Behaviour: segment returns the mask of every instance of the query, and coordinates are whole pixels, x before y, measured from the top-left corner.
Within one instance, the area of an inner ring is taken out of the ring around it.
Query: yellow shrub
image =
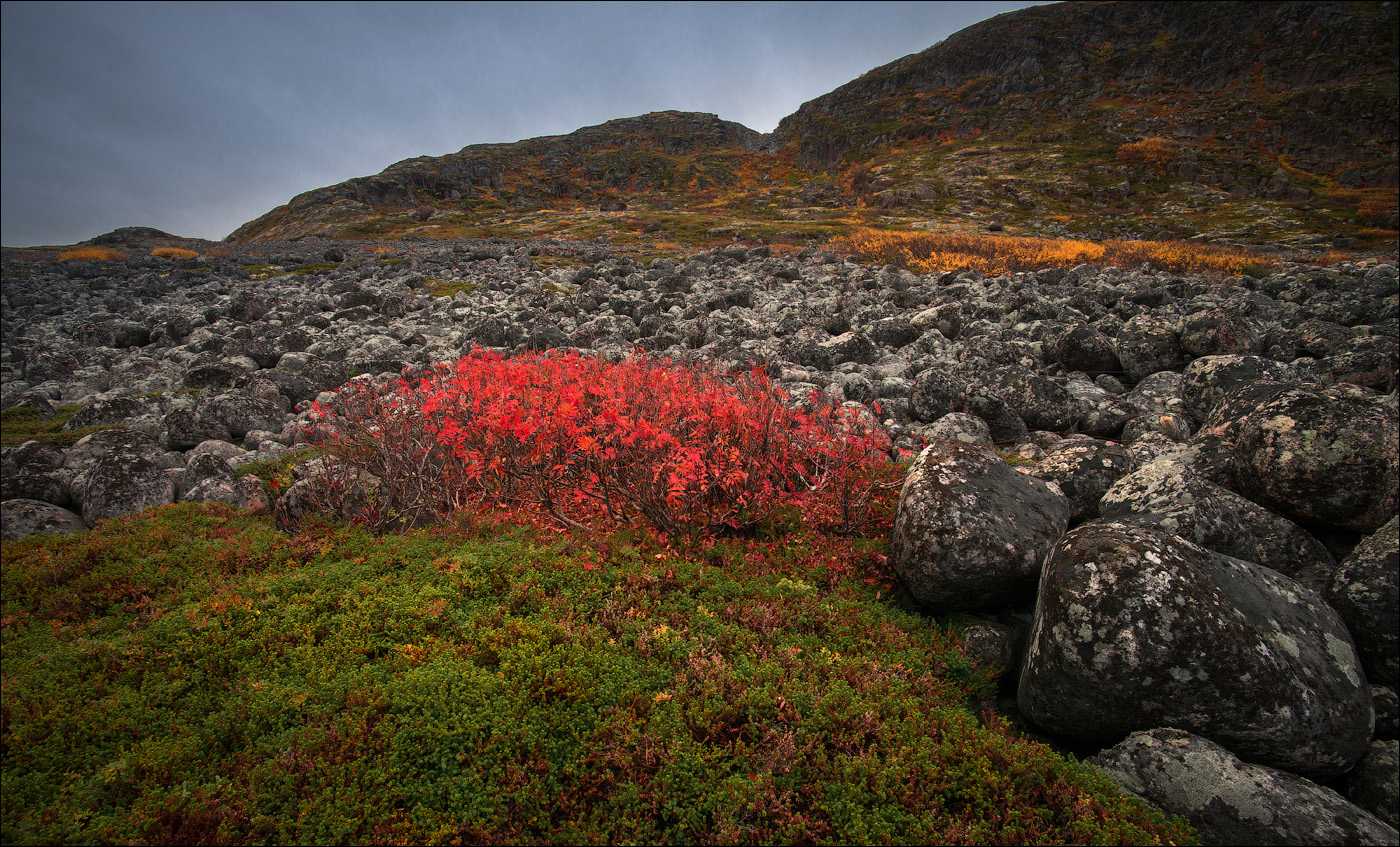
[[[92,246],[70,248],[59,252],[57,256],[58,261],[124,261],[127,257],[125,253],[112,248]]]
[[[162,258],[179,259],[190,259],[197,258],[199,255],[196,251],[172,246],[164,246],[151,249],[151,256]]]

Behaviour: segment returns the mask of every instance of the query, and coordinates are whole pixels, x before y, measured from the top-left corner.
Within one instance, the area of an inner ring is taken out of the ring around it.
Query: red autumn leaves
[[[571,352],[553,351],[512,356],[477,350],[450,364],[438,365],[387,390],[356,381],[342,388],[334,405],[316,408],[315,436],[335,458],[379,480],[373,509],[379,523],[419,523],[457,508],[485,505],[520,509],[565,526],[594,527],[645,520],[664,533],[691,537],[750,527],[794,506],[810,524],[848,530],[865,520],[873,497],[897,479],[888,437],[866,409],[837,405],[819,394],[794,402],[760,370],[725,375],[702,367],[641,355],[615,362]]]

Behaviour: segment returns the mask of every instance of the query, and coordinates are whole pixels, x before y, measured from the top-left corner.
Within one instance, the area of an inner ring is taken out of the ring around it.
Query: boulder
[[[90,526],[102,519],[133,513],[150,507],[174,502],[175,485],[159,453],[136,443],[99,456],[81,475],[81,500],[83,518]]]
[[[1179,370],[1184,362],[1184,356],[1180,341],[1179,328],[1176,322],[1145,314],[1139,314],[1130,319],[1125,325],[1117,341],[1118,355],[1126,376],[1131,382],[1136,382],[1158,372]]]
[[[1355,394],[1314,386],[1303,386],[1286,390],[1253,408],[1238,424],[1238,437],[1233,455],[1233,474],[1240,493],[1300,522],[1327,524],[1362,532],[1372,532],[1394,517],[1400,504],[1400,422],[1392,408]]]
[[[1071,505],[1070,522],[1077,522],[1099,515],[1099,501],[1114,483],[1131,470],[1129,454],[1120,444],[1084,437],[1065,439],[1047,451],[1044,456],[1031,467],[1031,473],[1038,478],[1057,484]]]
[[[988,449],[955,441],[941,441],[926,448],[913,463],[902,490],[894,526],[892,552],[895,569],[915,598],[925,605],[946,609],[970,609],[1002,606],[1028,598],[1044,557],[1067,526],[1071,505],[1059,491],[1039,480],[1019,474]]]
[[[1107,373],[1116,375],[1122,371],[1122,366],[1112,341],[1094,326],[1080,323],[1060,336],[1053,348],[1053,356],[1066,370],[1083,372],[1091,376]]]
[[[1208,481],[1174,455],[1155,460],[1118,479],[1104,494],[1098,509],[1103,517],[1158,527],[1215,552],[1259,564],[1294,578],[1309,568],[1321,568],[1329,577],[1337,564],[1324,545],[1304,529],[1233,492]]]
[[[68,533],[85,531],[87,526],[79,515],[53,504],[29,499],[16,498],[0,501],[0,539],[14,540],[38,533]]]
[[[1336,614],[1315,594],[1273,570],[1218,554],[1165,531],[1105,520],[1075,528],[1055,546],[1042,571],[1033,626],[1018,688],[1018,706],[1029,719],[1050,731],[1083,742],[1114,742],[1131,732],[1171,725],[1211,738],[1249,760],[1305,774],[1329,777],[1344,773],[1364,754],[1373,728],[1370,692],[1348,632]]]
[[[1327,591],[1327,600],[1338,611],[1353,636],[1369,680],[1392,687],[1400,685],[1400,519],[1392,518],[1387,524],[1360,543],[1335,571]]]
[[[1187,818],[1206,844],[1235,845],[1390,845],[1396,843],[1396,829],[1331,790],[1304,778],[1274,768],[1243,762],[1228,750],[1211,741],[1181,730],[1160,728],[1136,733],[1090,760],[1128,791],[1169,812]]]
[[[1373,740],[1367,753],[1348,777],[1347,784],[1348,797],[1356,804],[1393,828],[1400,827],[1400,740]],[[1391,843],[1396,843],[1393,837]]]
[[[1286,382],[1296,379],[1297,373],[1287,365],[1257,356],[1231,355],[1212,355],[1196,359],[1187,366],[1182,378],[1181,389],[1187,412],[1197,423],[1206,420],[1215,406],[1227,395],[1242,385],[1267,380]]]

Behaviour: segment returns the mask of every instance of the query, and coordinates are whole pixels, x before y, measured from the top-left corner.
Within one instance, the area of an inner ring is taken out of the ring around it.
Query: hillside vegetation
[[[744,240],[801,245],[867,228],[898,229],[1004,227],[1018,234],[1092,239],[1201,240],[1290,247],[1391,246],[1396,240],[1398,20],[1394,4],[1129,2],[1052,4],[1004,14],[968,28],[924,51],[892,62],[805,104],[767,136],[707,113],[658,112],[513,144],[474,145],[444,156],[411,158],[372,175],[304,193],[233,232],[234,241],[276,240],[314,234],[338,238],[541,237],[606,240],[658,252]]]

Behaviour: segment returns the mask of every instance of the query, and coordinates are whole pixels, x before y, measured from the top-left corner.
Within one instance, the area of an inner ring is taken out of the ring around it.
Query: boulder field
[[[1190,820],[1213,843],[1396,843],[1397,648],[1400,310],[1396,267],[1371,261],[1325,268],[1287,264],[1265,277],[1217,279],[1095,265],[989,277],[973,272],[930,274],[861,265],[813,248],[787,256],[738,245],[642,264],[594,243],[478,241],[374,245],[306,240],[229,248],[199,259],[61,263],[6,249],[0,298],[0,389],[5,415],[0,531],[7,540],[38,532],[78,532],[100,521],[175,500],[213,500],[290,515],[296,491],[274,503],[247,467],[297,455],[313,400],[358,375],[379,380],[483,346],[508,350],[574,348],[613,358],[637,349],[723,368],[762,367],[796,398],[814,391],[870,408],[897,444],[916,453],[900,499],[890,557],[912,601],[933,613],[960,612],[971,653],[1002,669],[1022,720],[1054,740],[1100,752],[1093,760],[1128,790]]]

